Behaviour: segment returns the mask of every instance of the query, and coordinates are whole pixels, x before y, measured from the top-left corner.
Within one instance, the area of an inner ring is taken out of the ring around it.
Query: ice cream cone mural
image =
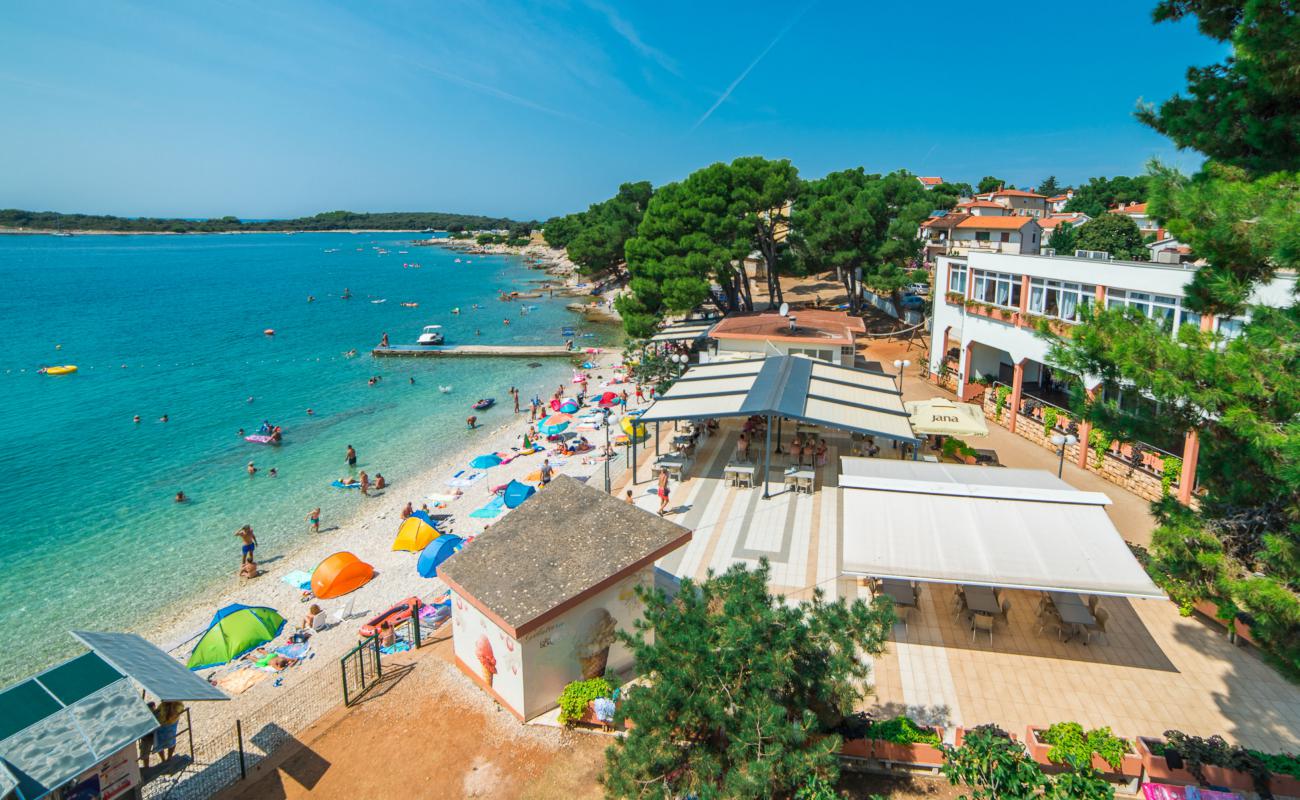
[[[589,679],[603,676],[608,662],[609,648],[615,639],[616,621],[605,609],[597,609],[586,616],[585,636],[577,643],[576,652],[583,678]]]
[[[476,645],[476,655],[481,666],[482,677],[490,688],[493,683],[493,677],[497,671],[496,659],[494,655],[490,641],[486,635],[480,635]]]

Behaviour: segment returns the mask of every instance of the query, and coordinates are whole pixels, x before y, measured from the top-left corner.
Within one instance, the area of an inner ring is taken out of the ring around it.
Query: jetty
[[[582,350],[572,350],[563,345],[475,345],[441,346],[400,345],[372,349],[373,357],[528,357],[532,358],[545,357],[574,357],[582,355]]]

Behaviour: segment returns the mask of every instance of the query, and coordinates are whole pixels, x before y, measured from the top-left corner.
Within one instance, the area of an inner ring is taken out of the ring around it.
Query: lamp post
[[[898,375],[897,379],[899,388],[901,391],[901,383],[903,375],[903,371],[912,364],[910,360],[894,360],[893,365],[898,371]]]
[[[610,424],[610,408],[602,408],[602,425],[604,429],[606,443],[604,465],[604,482],[606,495],[610,493],[611,489],[610,467],[611,453],[610,434],[609,430]]]
[[[1077,437],[1073,435],[1056,433],[1051,436],[1050,441],[1057,446],[1057,454],[1059,459],[1058,466],[1058,478],[1062,478],[1065,452],[1067,447],[1078,443]]]

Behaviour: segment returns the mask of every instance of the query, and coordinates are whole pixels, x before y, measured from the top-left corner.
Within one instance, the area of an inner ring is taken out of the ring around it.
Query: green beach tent
[[[222,665],[274,639],[284,627],[286,621],[277,611],[268,607],[251,607],[239,604],[231,604],[217,611],[208,628],[198,641],[187,663],[188,669],[195,670]]]

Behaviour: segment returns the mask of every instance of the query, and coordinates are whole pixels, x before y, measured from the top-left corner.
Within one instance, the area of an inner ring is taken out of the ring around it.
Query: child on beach
[[[321,511],[319,506],[311,511],[307,517],[307,519],[310,523],[313,532],[320,532],[320,521]]]
[[[364,470],[359,473],[360,485],[360,491],[363,496],[368,496],[368,492],[370,487],[370,480],[368,475]]]

